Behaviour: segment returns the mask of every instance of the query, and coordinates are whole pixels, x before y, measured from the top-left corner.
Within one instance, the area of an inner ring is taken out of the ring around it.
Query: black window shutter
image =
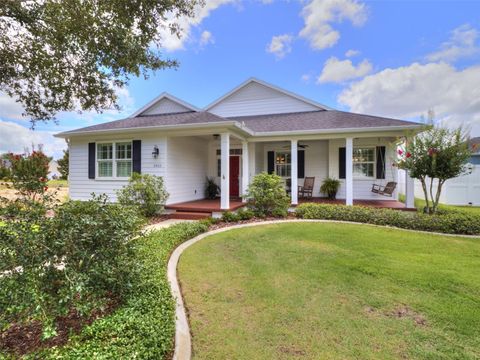
[[[95,179],[95,161],[96,143],[94,142],[90,143],[88,143],[88,178],[91,179]]]
[[[132,171],[137,173],[141,173],[141,140],[133,140],[132,143],[132,162],[133,160],[132,167]]]
[[[345,179],[346,177],[346,148],[344,147],[340,147],[339,150],[339,178],[341,179]]]
[[[275,171],[274,165],[275,161],[275,155],[274,151],[268,151],[267,157],[268,161],[267,166],[267,171],[269,174],[273,174]]]
[[[385,179],[385,153],[386,149],[385,146],[377,146],[376,149],[376,178],[379,179]]]
[[[298,178],[304,178],[305,176],[305,151],[303,150],[298,150],[298,162],[297,166],[298,172]]]

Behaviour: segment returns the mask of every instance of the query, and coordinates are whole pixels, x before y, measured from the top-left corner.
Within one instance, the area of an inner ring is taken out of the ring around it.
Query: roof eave
[[[87,135],[92,134],[113,134],[131,131],[136,131],[143,132],[141,131],[161,130],[165,131],[176,130],[201,129],[205,129],[223,127],[233,127],[246,133],[249,135],[253,135],[252,131],[236,121],[221,121],[219,122],[212,122],[188,124],[165,125],[155,126],[137,127],[113,129],[93,130],[81,131],[65,132],[54,134],[54,137],[61,138],[68,138]]]
[[[409,131],[416,130],[420,131],[425,127],[421,124],[415,124],[411,125],[391,126],[372,127],[352,128],[319,129],[306,130],[282,131],[260,132],[258,131],[254,132],[254,136],[275,136],[290,135],[294,136],[299,135],[326,134],[351,133],[377,132],[388,131]]]

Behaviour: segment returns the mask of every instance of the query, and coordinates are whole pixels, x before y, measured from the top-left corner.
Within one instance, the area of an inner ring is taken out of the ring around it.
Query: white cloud
[[[312,0],[309,4],[304,7],[302,11],[302,15],[305,23],[304,27],[300,32],[300,36],[309,40],[311,48],[319,50],[331,47],[337,43],[340,37],[340,33],[331,26],[332,23],[339,23],[346,19],[352,22],[353,25],[360,26],[364,24],[367,19],[367,12],[365,4],[361,3],[356,0]]]
[[[424,64],[414,63],[407,66],[391,69],[386,69],[353,83],[349,87],[342,91],[338,98],[338,102],[349,107],[351,111],[400,118],[414,118],[430,109],[434,109],[437,119],[447,126],[453,126],[463,125],[471,128],[474,135],[480,135],[480,73],[480,66],[474,66],[460,70],[446,63],[432,63]]]
[[[0,153],[10,152],[19,153],[23,153],[26,148],[32,149],[32,145],[43,145],[43,150],[47,155],[52,156],[56,159],[62,156],[63,154],[62,150],[67,148],[67,145],[64,139],[60,139],[53,137],[53,132],[43,131],[34,131],[27,128],[16,123],[7,121],[0,120]]]
[[[195,11],[195,15],[192,17],[186,17],[182,16],[178,18],[171,14],[167,16],[166,27],[159,28],[162,48],[170,52],[183,49],[185,44],[191,37],[192,28],[198,26],[203,20],[209,16],[212,11],[223,5],[236,2],[236,0],[206,0],[204,7],[196,6]],[[172,23],[177,23],[180,27],[180,36],[173,34],[167,26]]]
[[[365,59],[360,63],[356,66],[352,64],[352,61],[348,59],[344,60],[340,60],[335,57],[331,57],[326,61],[323,69],[320,75],[317,80],[318,83],[332,82],[336,83],[340,83],[349,80],[365,76],[372,71],[372,65],[369,61]]]
[[[311,77],[311,75],[309,74],[304,74],[301,76],[301,80],[306,83],[308,83],[310,81]]]
[[[20,103],[16,102],[15,99],[9,96],[5,92],[0,92],[0,118],[7,118],[19,120],[23,120],[26,119],[22,117],[23,109]]]
[[[461,58],[471,56],[480,52],[480,48],[476,45],[476,41],[479,35],[478,31],[474,28],[467,24],[465,24],[453,30],[449,40],[441,44],[440,48],[441,49],[426,56],[426,59],[431,62],[445,61],[446,62],[453,62]]]
[[[267,46],[266,51],[275,55],[276,58],[279,59],[283,58],[286,54],[291,52],[291,44],[294,36],[287,34],[282,34],[284,35],[273,36],[271,42]]]
[[[205,46],[209,44],[213,44],[215,42],[212,34],[210,31],[204,30],[206,31],[203,31],[200,37],[200,46]]]
[[[346,58],[347,57],[352,57],[356,56],[360,54],[360,51],[351,49],[349,50],[345,53]]]

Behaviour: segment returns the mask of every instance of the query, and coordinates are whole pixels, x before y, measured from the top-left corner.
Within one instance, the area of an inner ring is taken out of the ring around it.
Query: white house
[[[68,139],[70,150],[70,198],[83,200],[90,198],[92,192],[108,194],[114,201],[116,190],[125,185],[132,171],[163,176],[170,195],[168,205],[203,199],[206,176],[216,178],[221,188],[220,209],[229,209],[231,198],[237,198],[245,192],[252,177],[264,170],[291,180],[291,200],[294,205],[298,203],[297,186],[303,184],[304,177],[315,177],[314,196],[321,197],[319,189],[323,179],[330,177],[340,179],[342,184],[338,196],[349,206],[357,199],[386,200],[385,196],[371,192],[372,184],[385,184],[390,181],[397,182],[397,171],[391,166],[395,153],[394,141],[399,137],[421,128],[420,124],[399,120],[338,111],[257,79],[251,78],[204,108],[200,109],[167,93],[163,93],[128,118],[61,133],[56,136]],[[413,191],[410,191],[406,205],[413,208]],[[413,182],[407,177],[408,188],[413,190]],[[396,190],[391,199],[396,200]]]

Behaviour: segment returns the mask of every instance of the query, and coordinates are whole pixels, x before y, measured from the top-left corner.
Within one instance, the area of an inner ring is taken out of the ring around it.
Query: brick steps
[[[192,220],[199,220],[211,217],[211,212],[204,212],[184,211],[179,211],[177,210],[176,212],[169,215],[170,220],[171,219]]]

